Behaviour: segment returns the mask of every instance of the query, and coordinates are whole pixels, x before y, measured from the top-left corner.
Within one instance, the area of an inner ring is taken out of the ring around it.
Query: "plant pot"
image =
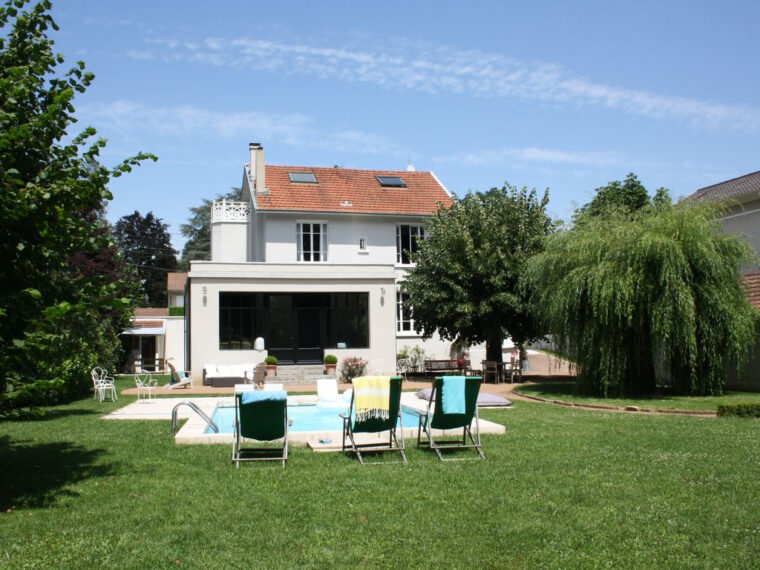
[[[275,377],[276,375],[277,365],[275,364],[273,365],[266,365],[266,377]]]
[[[336,370],[337,364],[325,364],[326,374],[328,376],[335,376],[336,374]]]

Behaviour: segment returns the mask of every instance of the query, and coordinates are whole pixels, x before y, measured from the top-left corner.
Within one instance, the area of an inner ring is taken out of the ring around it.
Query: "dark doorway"
[[[367,348],[369,344],[369,333],[368,294],[360,292],[342,293],[290,293],[220,292],[220,350],[243,350],[251,348],[256,337],[263,337],[269,354],[275,356],[281,364],[321,364],[325,348],[341,345],[353,348]]]
[[[156,356],[156,336],[141,336],[141,353],[140,351],[142,367],[145,370],[156,371],[157,367]]]

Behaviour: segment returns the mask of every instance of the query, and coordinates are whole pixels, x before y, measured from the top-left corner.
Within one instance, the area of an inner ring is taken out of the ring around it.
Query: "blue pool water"
[[[317,405],[304,405],[300,406],[288,406],[288,418],[291,423],[288,431],[297,432],[341,431],[343,427],[343,421],[340,415],[347,413],[347,408],[330,408]],[[235,414],[235,407],[216,407],[211,420],[219,427],[219,433],[233,433],[233,422]],[[402,409],[403,423],[404,427],[416,427],[418,423],[418,415]],[[207,426],[206,433],[212,433],[211,429]]]

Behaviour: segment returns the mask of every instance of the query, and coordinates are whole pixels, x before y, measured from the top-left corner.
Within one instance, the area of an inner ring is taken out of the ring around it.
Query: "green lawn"
[[[597,412],[519,401],[511,410],[486,410],[483,417],[507,425],[507,436],[484,436],[485,461],[441,464],[433,454],[416,450],[410,440],[409,464],[360,467],[356,461],[340,454],[317,454],[294,447],[286,469],[273,465],[247,465],[236,470],[229,462],[230,446],[176,446],[169,434],[170,422],[103,421],[100,414],[135,399],[122,396],[116,404],[82,401],[53,409],[46,420],[0,422],[0,507],[0,567],[239,568],[331,567],[510,568],[636,567],[641,568],[752,568],[760,558],[760,421],[742,419],[713,419]]]
[[[650,409],[716,411],[719,404],[724,404],[744,402],[760,403],[760,393],[748,392],[727,392],[719,397],[664,396],[657,398],[602,398],[574,394],[574,382],[546,382],[544,383],[526,384],[515,387],[515,391],[519,393],[554,400],[587,404],[614,406],[627,406],[632,405]]]

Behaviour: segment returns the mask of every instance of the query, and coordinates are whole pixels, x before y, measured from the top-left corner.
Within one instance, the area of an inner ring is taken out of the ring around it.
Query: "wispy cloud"
[[[328,148],[341,152],[402,157],[408,156],[409,152],[383,136],[345,128],[321,128],[311,117],[301,114],[280,114],[257,111],[223,112],[204,109],[191,105],[172,107],[153,107],[128,101],[117,101],[112,103],[82,107],[78,113],[81,124],[94,124],[106,132],[133,137],[139,133],[143,133],[175,139],[185,137],[215,137],[225,139],[252,133],[263,140],[279,142],[301,148]]]
[[[736,131],[753,132],[760,130],[760,109],[743,105],[716,103],[620,87],[575,76],[560,66],[549,63],[535,63],[477,50],[456,50],[447,47],[397,43],[398,48],[356,49],[352,47],[328,47],[261,39],[235,38],[205,38],[186,41],[152,38],[141,48],[128,52],[131,57],[138,59],[159,59],[167,61],[187,61],[205,65],[234,67],[316,77],[324,79],[371,84],[387,89],[420,91],[433,94],[452,93],[481,98],[518,98],[556,104],[599,107],[655,118],[678,120],[694,126]]]
[[[508,148],[489,149],[473,152],[465,152],[434,158],[433,161],[439,163],[448,163],[455,162],[470,166],[476,166],[500,164],[510,161],[537,163],[547,163],[590,166],[606,166],[622,164],[626,161],[620,153],[613,151],[572,151],[531,147],[523,148],[506,147]]]

